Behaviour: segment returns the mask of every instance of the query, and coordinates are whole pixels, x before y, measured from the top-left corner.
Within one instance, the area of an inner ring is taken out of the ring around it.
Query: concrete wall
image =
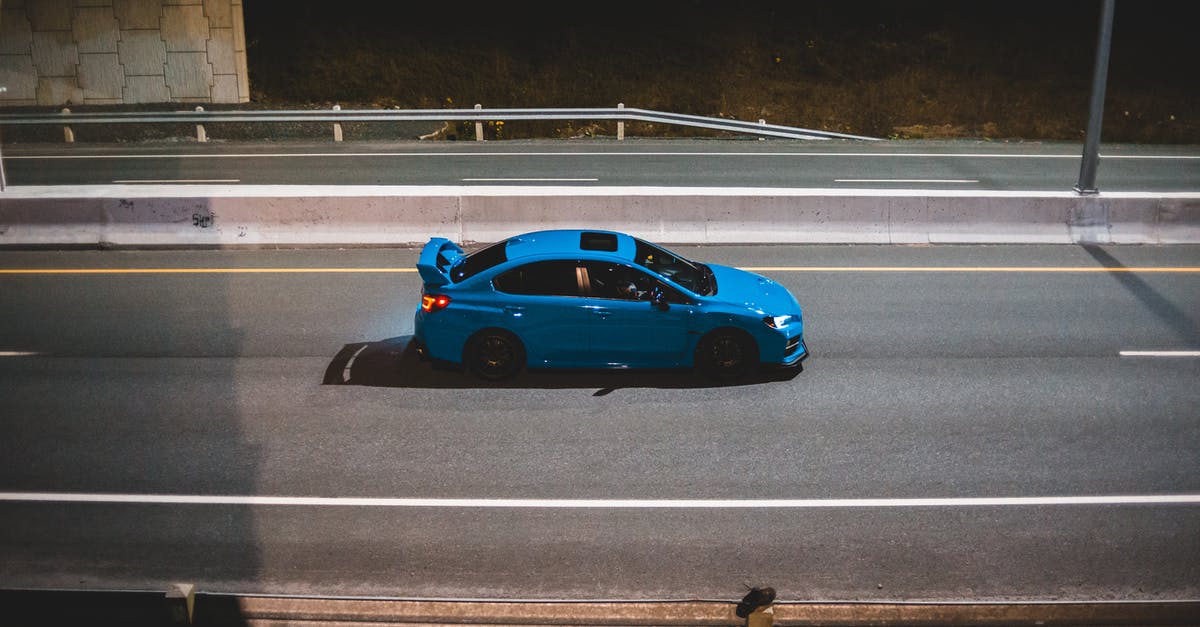
[[[0,247],[9,246],[335,246],[420,244],[435,235],[461,242],[492,242],[521,232],[550,228],[598,228],[619,230],[666,244],[763,243],[869,243],[874,244],[1033,243],[1159,244],[1200,243],[1200,194],[1109,193],[1082,197],[1068,192],[963,194],[951,192],[882,196],[827,190],[730,190],[717,196],[683,189],[606,190],[602,188],[375,187],[365,186],[116,186],[13,187],[0,196]]]
[[[248,102],[249,94],[242,0],[0,0],[0,85],[8,88],[0,97],[0,106],[163,103],[225,103]]]

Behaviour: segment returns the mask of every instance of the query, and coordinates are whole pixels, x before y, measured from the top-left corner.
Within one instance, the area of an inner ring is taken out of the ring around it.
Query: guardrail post
[[[342,127],[340,122],[334,122],[333,126],[334,142],[343,142],[343,134]],[[340,111],[341,109],[340,105],[336,105],[332,106],[334,111]]]
[[[625,136],[625,124],[623,120],[619,119],[617,123],[617,137],[618,141],[623,141]],[[624,109],[624,103],[618,103],[617,108],[620,109]]]
[[[74,143],[75,139],[74,133],[70,125],[63,125],[64,141],[67,143]],[[61,113],[65,115],[69,115],[71,113],[69,108],[63,108]]]
[[[476,141],[483,141],[483,124],[482,120],[475,120],[475,137]],[[477,103],[474,107],[475,110],[481,110],[482,106]]]
[[[208,141],[206,130],[203,124],[196,124],[196,137],[198,142],[203,143]],[[198,106],[194,109],[198,112],[203,112],[204,110],[202,106]]]
[[[167,591],[165,597],[170,619],[170,624],[177,625],[191,625],[193,621],[195,598],[195,585],[177,583],[171,585]]]

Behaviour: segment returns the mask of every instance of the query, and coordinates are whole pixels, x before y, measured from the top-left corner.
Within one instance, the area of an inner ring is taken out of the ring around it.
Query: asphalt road
[[[407,346],[419,289],[412,250],[0,252],[0,554],[0,581],[11,587],[163,589],[168,582],[189,581],[206,591],[438,598],[570,599],[738,599],[749,585],[772,585],[784,600],[1151,600],[1200,598],[1200,357],[1120,355],[1122,351],[1200,351],[1200,247],[965,247],[765,246],[677,248],[690,257],[764,270],[793,290],[804,306],[811,357],[803,372],[717,387],[686,372],[534,372],[494,387],[417,362]],[[190,269],[195,272],[12,273],[36,269]]]
[[[677,141],[631,140],[460,142],[272,142],[150,143],[111,145],[81,144],[17,144],[3,147],[9,185],[83,185],[179,183],[377,185],[481,185],[630,186],[861,189],[904,189],[1018,191],[1070,191],[1079,179],[1082,148],[1077,144],[1031,142],[1027,143],[894,141],[876,142],[836,141],[825,142],[732,140]],[[1194,146],[1105,145],[1096,184],[1101,191],[1158,192],[1200,192],[1200,151]]]

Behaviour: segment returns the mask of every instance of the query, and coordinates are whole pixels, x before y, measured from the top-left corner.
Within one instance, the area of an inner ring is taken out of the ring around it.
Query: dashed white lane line
[[[805,499],[586,499],[486,498],[375,498],[142,494],[114,494],[1,492],[0,502],[53,503],[201,505],[247,506],[372,507],[405,508],[484,508],[539,509],[794,509],[1009,507],[1087,505],[1096,506],[1168,505],[1200,505],[1200,494],[951,498]]]
[[[460,181],[467,182],[598,182],[598,178],[464,178]]]
[[[978,179],[835,179],[835,182],[842,183],[890,183],[917,184],[965,184],[978,183]]]
[[[368,348],[369,344],[365,344],[357,350],[350,358],[347,362],[343,371],[343,382],[348,383],[351,379],[353,364],[359,355]]]
[[[24,351],[0,351],[0,357],[18,357],[37,356],[43,354],[38,352]]]
[[[1125,351],[1120,351],[1118,355],[1125,357],[1200,357],[1200,351],[1193,351],[1189,350],[1181,351],[1144,351],[1127,350]]]
[[[214,184],[239,183],[241,179],[123,179],[111,181],[116,184]]]

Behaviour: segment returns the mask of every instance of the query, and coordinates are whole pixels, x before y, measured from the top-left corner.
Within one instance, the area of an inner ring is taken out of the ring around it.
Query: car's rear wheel
[[[513,377],[523,369],[525,364],[525,350],[519,339],[510,332],[500,329],[486,329],[473,336],[464,350],[464,362],[473,374],[484,380],[497,381]]]
[[[735,380],[747,375],[757,367],[758,359],[757,346],[753,339],[743,332],[730,329],[715,331],[704,337],[699,344],[695,356],[696,366],[709,377],[721,380]]]

